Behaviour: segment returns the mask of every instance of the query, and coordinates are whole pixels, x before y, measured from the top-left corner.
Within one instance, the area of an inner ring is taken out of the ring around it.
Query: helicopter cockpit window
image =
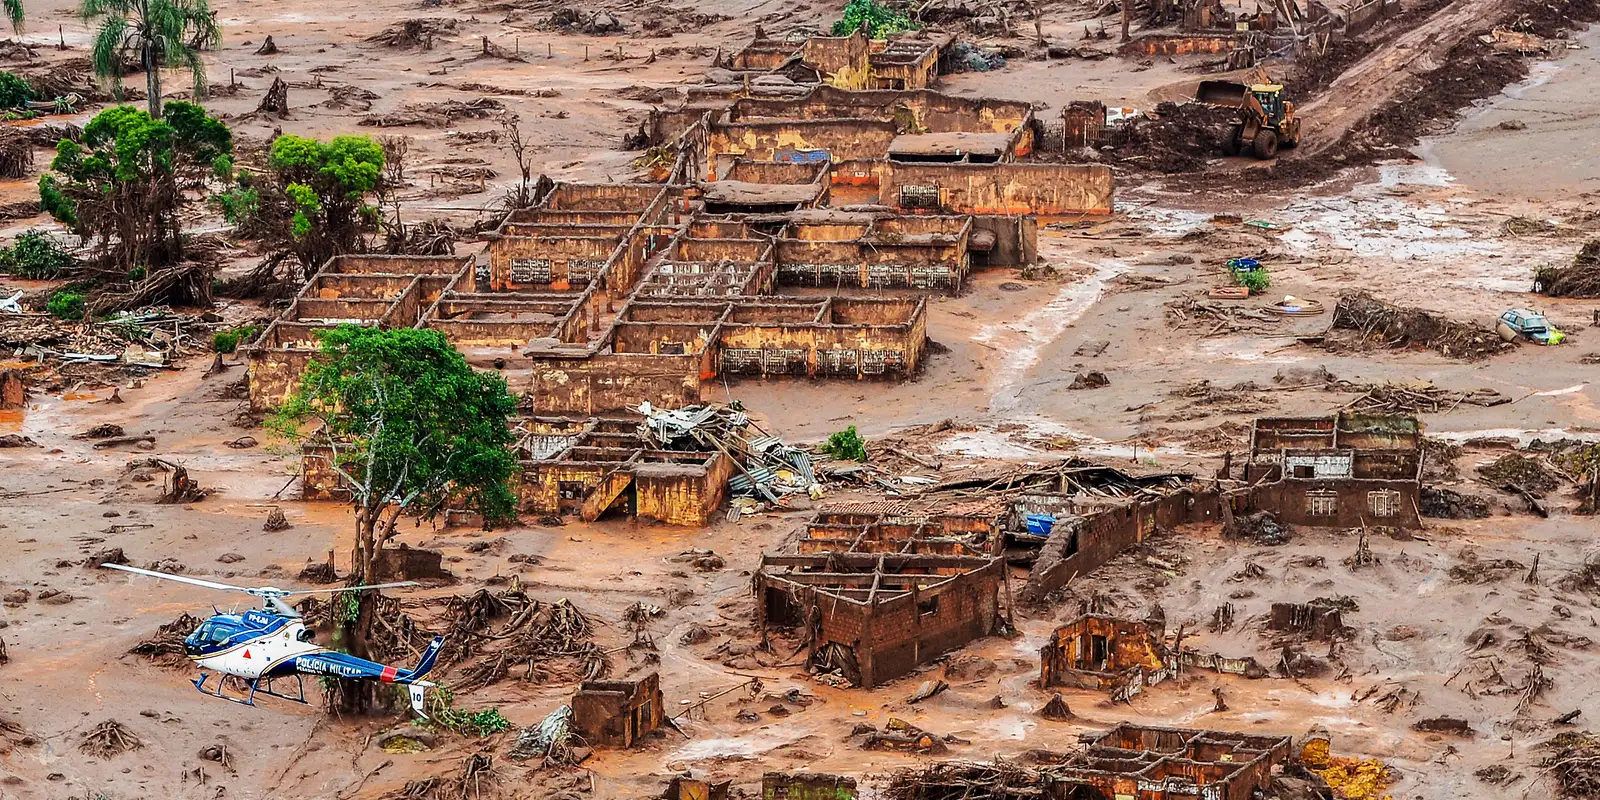
[[[186,643],[192,652],[202,648],[213,647],[225,643],[229,638],[231,633],[226,627],[207,623],[202,625],[187,638]]]

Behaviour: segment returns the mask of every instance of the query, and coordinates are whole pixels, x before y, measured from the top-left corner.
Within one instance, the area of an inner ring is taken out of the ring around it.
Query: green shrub
[[[258,190],[252,187],[235,186],[226,192],[217,194],[215,198],[225,218],[230,224],[240,227],[245,227],[255,222],[260,214],[260,196]]]
[[[0,108],[18,108],[35,98],[33,89],[25,80],[13,73],[7,72],[0,72]]]
[[[916,29],[918,27],[906,14],[876,0],[849,0],[844,9],[842,18],[833,25],[831,32],[832,36],[847,36],[865,27],[868,36],[873,39],[882,39],[892,34]]]
[[[213,340],[214,350],[219,353],[230,354],[235,352],[239,344],[248,342],[260,331],[259,326],[248,326],[214,333]]]
[[[1237,283],[1247,289],[1252,295],[1263,293],[1271,284],[1270,276],[1266,270],[1264,268],[1248,271],[1239,271],[1234,273]]]
[[[81,320],[85,313],[85,297],[81,294],[62,291],[51,296],[47,304],[47,310],[51,315],[64,320]]]
[[[28,279],[52,279],[76,266],[76,260],[62,245],[58,240],[43,231],[35,229],[26,231],[17,236],[11,247],[0,249],[0,271]]]
[[[831,435],[823,449],[830,457],[838,459],[865,462],[868,458],[865,441],[858,433],[853,425],[846,429]]]
[[[443,687],[437,687],[429,692],[426,704],[433,722],[440,727],[465,736],[484,737],[509,729],[512,725],[501,713],[497,706],[473,712],[462,711],[454,707],[454,693]],[[398,687],[403,695],[403,687]]]

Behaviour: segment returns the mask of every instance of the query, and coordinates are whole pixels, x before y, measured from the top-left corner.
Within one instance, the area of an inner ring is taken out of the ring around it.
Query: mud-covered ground
[[[684,770],[753,788],[769,768],[876,775],[929,757],[858,750],[846,736],[854,725],[900,719],[958,739],[949,756],[975,759],[1075,744],[1077,735],[1123,720],[1292,734],[1324,724],[1340,754],[1380,757],[1398,772],[1393,797],[1550,796],[1535,745],[1561,729],[1551,720],[1577,708],[1579,729],[1590,723],[1598,587],[1568,579],[1587,559],[1595,525],[1558,489],[1548,520],[1529,515],[1522,501],[1476,481],[1474,468],[1505,452],[1476,445],[1462,454],[1451,487],[1490,499],[1489,519],[1432,522],[1412,540],[1373,539],[1374,565],[1346,567],[1356,539],[1337,532],[1298,531],[1281,546],[1244,545],[1203,527],[1168,533],[1070,588],[1046,608],[1017,609],[1017,638],[982,640],[941,664],[872,692],[838,689],[751,656],[749,576],[762,550],[779,548],[803,523],[808,504],[695,530],[617,521],[504,530],[406,528],[403,542],[442,549],[460,583],[405,594],[412,606],[516,577],[535,599],[569,599],[593,618],[616,677],[659,670],[671,713],[759,675],[761,692],[735,691],[679,718],[679,727],[631,752],[600,752],[575,770],[541,771],[506,760],[510,733],[482,741],[445,736],[427,753],[386,753],[372,736],[397,721],[332,719],[322,708],[269,700],[252,709],[201,697],[184,670],[164,670],[126,652],[180,613],[230,607],[232,597],[84,568],[89,554],[119,546],[135,565],[174,558],[186,573],[237,583],[292,585],[304,564],[348,551],[351,517],[341,506],[293,501],[293,464],[262,429],[235,426],[241,402],[224,394],[243,367],[206,379],[201,359],[120,387],[121,404],[102,402],[108,391],[34,395],[27,410],[0,415],[0,434],[22,433],[40,446],[0,450],[0,536],[12,545],[0,573],[7,664],[0,665],[0,721],[17,726],[0,741],[0,797],[380,797],[428,775],[455,776],[467,755],[491,752],[496,790],[512,796],[652,797]],[[852,423],[871,440],[949,418],[951,430],[907,439],[953,471],[998,459],[1027,463],[1074,455],[1209,473],[1225,450],[1240,451],[1254,415],[1328,413],[1358,396],[1299,383],[1317,368],[1354,383],[1430,381],[1447,390],[1495,389],[1516,402],[1488,408],[1464,404],[1422,417],[1429,435],[1458,442],[1489,436],[1516,442],[1597,436],[1595,301],[1536,301],[1526,294],[1534,266],[1567,260],[1600,225],[1582,144],[1600,98],[1588,90],[1592,49],[1549,64],[1433,144],[1429,161],[1360,169],[1288,194],[1187,192],[1179,181],[1123,188],[1110,221],[1044,221],[1040,252],[1054,275],[980,272],[962,296],[930,298],[929,336],[944,348],[907,384],[741,380],[706,399],[739,399],[790,441],[816,441]],[[213,85],[246,85],[211,102],[243,135],[381,133],[414,136],[409,210],[471,220],[515,174],[492,118],[385,130],[358,123],[420,103],[493,97],[521,117],[537,148],[537,168],[559,178],[618,181],[633,173],[620,137],[648,110],[649,88],[690,81],[759,22],[771,30],[834,18],[837,4],[722,3],[618,9],[626,36],[563,35],[540,26],[554,8],[397,2],[346,5],[218,2],[226,46],[208,60]],[[1076,719],[1050,723],[1033,714],[1050,697],[1035,686],[1039,646],[1052,627],[1094,598],[1137,617],[1158,606],[1202,648],[1276,664],[1280,651],[1260,623],[1271,601],[1349,596],[1349,639],[1304,647],[1327,671],[1295,680],[1192,675],[1118,706],[1086,690],[1063,693]],[[1573,335],[1561,348],[1520,347],[1482,361],[1300,339],[1322,335],[1331,314],[1294,324],[1173,319],[1172,312],[1224,282],[1224,260],[1261,256],[1274,275],[1269,300],[1286,293],[1332,305],[1349,288],[1487,325],[1502,309],[1535,304]],[[1013,60],[1005,71],[951,76],[945,89],[1061,103],[1088,95],[1137,107],[1168,99],[1197,76],[1161,59],[1137,71],[1121,60]],[[462,708],[496,707],[517,726],[534,724],[572,695],[573,675],[537,683],[509,680],[457,697]],[[184,463],[212,495],[192,505],[161,505],[133,462],[153,457]],[[72,51],[40,50],[42,59],[82,56],[87,34],[65,2],[30,4],[29,42],[54,44],[58,22]],[[430,50],[387,48],[362,41],[398,21],[426,16],[458,21]],[[1575,167],[1534,167],[1496,120],[1513,113]],[[79,750],[83,733],[109,718],[127,725],[143,747],[102,759]],[[71,435],[108,421],[156,439],[154,450],[97,449]],[[622,614],[638,601],[664,609],[648,626],[657,651],[630,649]],[[245,118],[275,76],[291,83],[289,119]],[[1073,44],[1093,9],[1050,6],[1045,35]],[[1471,739],[1414,732],[1413,722],[1443,715],[1470,720]],[[912,707],[904,701],[926,676],[947,678],[952,690]],[[370,110],[326,106],[343,85],[373,93]],[[698,548],[724,557],[722,570],[698,571],[680,556]],[[1485,785],[1473,772],[1499,764],[1520,777],[1504,786]],[[1234,604],[1235,625],[1215,633],[1206,625],[1220,603]],[[527,61],[478,58],[483,35]],[[1068,391],[1077,373],[1105,372],[1109,387]],[[1519,709],[1534,662],[1550,685]],[[1560,223],[1540,234],[1507,222],[1524,216]],[[270,534],[261,525],[275,505],[293,526]],[[0,187],[0,202],[27,198],[27,181]],[[462,180],[458,167],[486,167],[495,177]],[[1352,107],[1342,103],[1326,124],[1347,126]],[[696,645],[682,640],[694,624],[712,635]],[[253,55],[269,33],[282,53]],[[200,755],[214,744],[226,748],[226,764]],[[836,485],[828,501],[868,496]],[[226,444],[247,434],[261,445],[241,450]],[[1560,111],[1534,119],[1533,99]],[[643,36],[648,21],[678,33]],[[1219,686],[1230,708],[1213,712]]]

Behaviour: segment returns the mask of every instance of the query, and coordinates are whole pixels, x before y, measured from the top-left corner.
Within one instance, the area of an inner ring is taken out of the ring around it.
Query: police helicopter
[[[423,705],[425,688],[437,685],[424,679],[435,664],[445,638],[435,636],[413,669],[405,670],[342,653],[315,644],[298,611],[282,600],[288,596],[419,585],[411,581],[350,587],[306,590],[286,590],[273,587],[249,588],[111,563],[102,563],[102,567],[218,590],[240,592],[262,599],[263,607],[238,613],[215,613],[184,640],[185,652],[202,672],[194,684],[201,693],[252,707],[257,693],[305,704],[303,676],[326,676],[343,680],[373,680],[407,686],[413,711],[426,720]],[[231,676],[249,685],[248,695],[242,699],[224,694],[223,683]],[[273,680],[294,677],[297,691],[294,695],[273,691]],[[207,688],[208,670],[219,674],[213,688]]]

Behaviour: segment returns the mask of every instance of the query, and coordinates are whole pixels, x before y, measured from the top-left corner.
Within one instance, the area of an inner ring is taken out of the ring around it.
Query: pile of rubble
[[[1600,239],[1593,239],[1585,243],[1570,265],[1545,267],[1535,271],[1534,292],[1554,297],[1593,298],[1600,297]]]
[[[657,409],[645,402],[638,410],[646,417],[639,427],[640,437],[661,450],[719,452],[733,461],[736,470],[729,482],[729,491],[734,498],[751,498],[776,505],[786,495],[803,494],[818,497],[821,491],[811,456],[806,450],[789,445],[762,430],[745,412],[736,408],[710,405],[690,406],[675,410]]]
[[[1346,404],[1341,408],[1360,413],[1378,413],[1385,414],[1446,412],[1462,404],[1490,407],[1512,402],[1512,398],[1493,389],[1482,388],[1465,391],[1446,390],[1427,382],[1409,385],[1385,382],[1381,384],[1359,384],[1343,380],[1327,383],[1325,388],[1329,391],[1360,393],[1360,397]]]
[[[13,358],[62,367],[90,364],[149,369],[167,368],[184,357],[209,350],[211,334],[221,328],[221,319],[213,314],[195,315],[177,313],[165,307],[153,307],[100,320],[70,322],[42,313],[0,311],[0,351],[9,351]]]
[[[1378,299],[1363,290],[1342,295],[1334,313],[1333,328],[1358,331],[1365,338],[1378,341],[1385,347],[1427,349],[1451,357],[1476,360],[1510,349],[1512,345],[1501,340],[1495,331],[1485,326],[1459,322],[1422,309],[1395,305]]]

